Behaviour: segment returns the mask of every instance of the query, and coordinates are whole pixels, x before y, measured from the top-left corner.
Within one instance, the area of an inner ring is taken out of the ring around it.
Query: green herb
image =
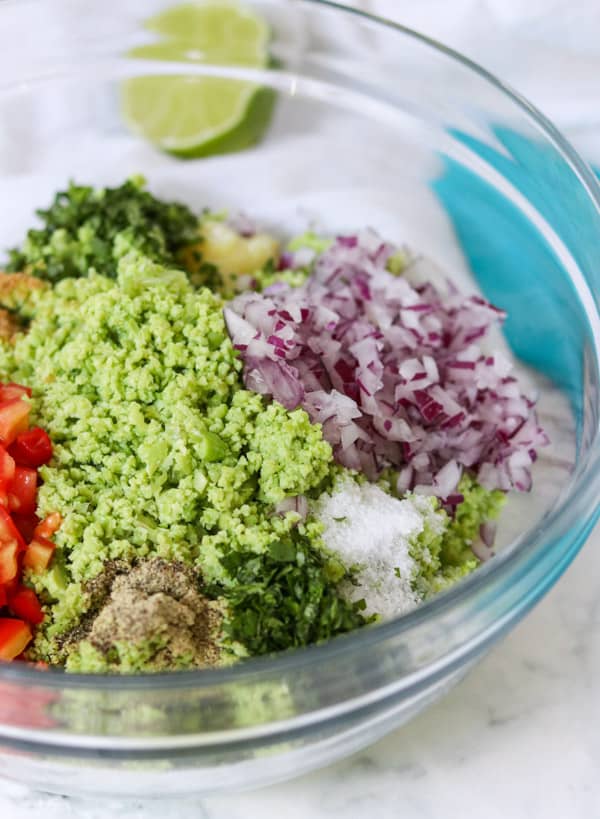
[[[251,655],[264,654],[326,640],[338,634],[350,631],[365,624],[366,620],[360,613],[361,606],[343,601],[336,589],[340,568],[336,565],[330,568],[328,559],[296,532],[286,540],[273,545],[269,554],[231,553],[222,559],[235,581],[231,588],[217,590],[217,594],[226,596],[230,614],[226,627],[227,634],[232,640],[242,643]]]
[[[309,249],[314,250],[317,254],[321,254],[331,246],[333,242],[332,238],[320,236],[312,231],[309,231],[292,239],[288,244],[288,249],[293,252],[303,249]]]
[[[260,292],[274,284],[281,282],[287,284],[293,288],[299,287],[304,284],[310,272],[308,268],[301,268],[282,270],[277,270],[272,260],[269,260],[262,270],[258,271],[253,274],[254,284],[255,289]]]
[[[475,570],[480,562],[473,552],[471,546],[475,539],[479,537],[480,527],[487,521],[497,519],[506,500],[505,493],[497,490],[488,490],[478,484],[475,478],[468,474],[464,474],[458,486],[458,492],[464,496],[464,501],[457,506],[453,517],[447,517],[447,527],[434,526],[426,519],[422,530],[411,546],[411,556],[418,568],[412,579],[413,587],[422,598],[427,598],[452,585]],[[426,499],[436,510],[439,506],[437,499],[431,497]]]
[[[402,274],[406,268],[408,263],[408,259],[405,251],[399,250],[387,259],[386,269],[395,276],[398,276]]]
[[[202,255],[199,251],[195,250],[192,257],[195,263],[193,272],[188,271],[191,283],[196,287],[206,287],[214,292],[222,293],[224,289],[224,284],[223,279],[217,267],[213,264],[202,260]],[[179,266],[183,263],[183,259],[179,259]],[[189,267],[184,263],[184,269]]]
[[[55,283],[66,277],[86,277],[91,269],[110,278],[116,278],[117,261],[130,249],[137,249],[156,262],[169,266],[179,266],[176,262],[177,251],[198,239],[198,220],[191,210],[179,203],[160,201],[144,189],[145,179],[135,176],[116,188],[96,189],[71,183],[67,191],[59,192],[48,209],[36,211],[44,226],[29,230],[22,246],[10,251],[7,271],[26,271]]]
[[[497,519],[506,501],[506,494],[498,490],[488,490],[478,484],[474,478],[465,473],[459,484],[458,492],[463,495],[464,501],[457,506],[455,514],[442,541],[441,552],[441,559],[444,566],[460,566],[467,560],[472,560],[474,556],[470,546],[479,535],[481,525],[487,521]]]

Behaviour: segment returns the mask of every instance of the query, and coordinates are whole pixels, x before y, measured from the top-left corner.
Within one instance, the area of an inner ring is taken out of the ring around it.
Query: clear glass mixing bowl
[[[540,387],[543,422],[549,427],[555,445],[544,455],[533,494],[516,502],[504,525],[505,549],[469,579],[401,619],[315,647],[222,670],[120,678],[71,676],[13,664],[0,667],[0,774],[50,791],[144,794],[204,793],[258,785],[298,774],[353,752],[404,722],[446,692],[557,580],[583,543],[595,519],[599,490],[598,282],[600,273],[599,190],[590,171],[550,123],[525,101],[484,70],[441,45],[395,25],[318,0],[263,0],[251,4],[272,23],[274,66],[265,72],[225,66],[151,64],[124,58],[127,48],[148,38],[140,21],[162,3],[128,0],[119,3],[18,0],[0,6],[0,247],[18,242],[33,213],[71,178],[101,185],[143,172],[154,190],[202,207],[241,206],[275,229],[292,231],[314,219],[333,230],[372,224],[388,236],[421,249],[456,276],[471,276],[491,299],[510,312],[505,335]],[[275,120],[260,146],[237,154],[185,162],[161,154],[128,132],[119,113],[118,86],[128,76],[167,72],[251,78],[278,91]]]

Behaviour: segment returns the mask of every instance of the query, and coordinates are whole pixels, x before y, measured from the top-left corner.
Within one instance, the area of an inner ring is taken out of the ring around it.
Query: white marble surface
[[[600,816],[600,698],[597,691],[600,678],[600,530],[598,526],[572,568],[534,612],[445,699],[410,724],[355,757],[293,782],[253,793],[222,798],[161,803],[113,801],[89,802],[33,793],[19,786],[0,781],[0,817],[4,819],[159,819],[176,814],[179,819],[338,819],[361,819],[365,814],[380,819],[463,819],[469,815],[489,819],[587,819]],[[595,0],[528,0],[418,0],[362,0],[362,5],[396,17],[456,46],[508,79],[549,113],[591,158],[600,159],[600,21]],[[451,15],[440,12],[451,7]]]
[[[600,698],[597,693],[600,676],[600,531],[598,527],[566,575],[526,620],[472,672],[468,678],[445,699],[409,724],[360,754],[308,776],[283,785],[231,797],[161,803],[130,801],[89,802],[36,794],[13,784],[0,782],[0,818],[5,819],[161,819],[176,815],[178,819],[315,819],[414,819],[590,819],[600,816]]]

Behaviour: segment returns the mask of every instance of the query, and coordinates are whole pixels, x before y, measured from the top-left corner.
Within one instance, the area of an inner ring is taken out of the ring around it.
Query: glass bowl
[[[18,0],[0,7],[3,48],[0,60],[0,246],[17,243],[37,206],[43,206],[70,178],[95,184],[116,183],[132,173],[144,173],[154,191],[183,199],[194,207],[241,207],[276,230],[296,231],[313,220],[335,231],[371,224],[391,239],[407,242],[510,312],[504,337],[539,390],[541,417],[554,442],[541,459],[533,494],[515,500],[505,519],[502,552],[468,579],[403,618],[306,649],[219,670],[125,677],[82,676],[40,671],[17,663],[0,667],[0,775],[43,789],[62,793],[141,794],[152,796],[223,791],[283,780],[351,753],[400,725],[449,690],[553,585],[583,544],[596,517],[599,488],[598,278],[600,274],[600,192],[589,169],[550,123],[529,104],[487,72],[446,47],[399,26],[318,0],[267,0],[251,3],[271,23],[273,66],[257,72],[238,66],[150,63],[123,56],[132,45],[149,39],[140,22],[162,3],[123,0],[119,3]],[[209,74],[254,80],[277,91],[275,119],[261,144],[243,152],[187,162],[160,153],[127,131],[119,111],[119,86],[126,77],[159,73]]]

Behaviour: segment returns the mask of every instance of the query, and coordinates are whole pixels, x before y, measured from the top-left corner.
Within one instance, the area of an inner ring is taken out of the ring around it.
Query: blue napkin
[[[517,356],[546,375],[569,395],[576,417],[581,418],[582,381],[584,376],[584,349],[594,342],[579,299],[560,258],[529,219],[495,187],[452,158],[443,157],[444,171],[433,183],[433,188],[452,220],[457,236],[474,275],[486,298],[509,313],[504,329],[509,343]],[[506,149],[504,153],[460,131],[451,134],[493,167],[526,198],[561,239],[580,268],[585,271],[596,298],[600,293],[600,220],[596,211],[581,189],[577,176],[555,149],[508,129],[494,128],[494,135]]]

